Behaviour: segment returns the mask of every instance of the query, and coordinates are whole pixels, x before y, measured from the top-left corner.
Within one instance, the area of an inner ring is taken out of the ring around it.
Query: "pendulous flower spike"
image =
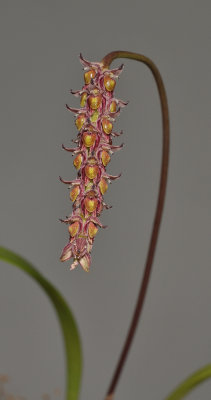
[[[69,148],[62,145],[63,149],[75,155],[73,163],[77,171],[77,179],[69,181],[60,177],[61,182],[70,185],[70,191],[69,196],[72,203],[73,210],[71,215],[60,221],[68,225],[69,237],[69,242],[64,248],[60,257],[61,261],[65,261],[74,258],[69,270],[75,269],[77,265],[81,265],[84,271],[89,271],[91,263],[91,252],[96,234],[100,228],[107,228],[100,222],[99,217],[103,210],[111,208],[104,202],[104,195],[108,188],[108,184],[119,178],[121,174],[115,176],[111,175],[106,172],[106,167],[110,160],[112,154],[122,148],[124,144],[118,146],[112,144],[112,138],[120,136],[122,132],[118,133],[113,130],[115,119],[119,114],[122,107],[126,106],[128,103],[115,98],[113,94],[116,85],[116,81],[123,69],[123,64],[118,68],[112,69],[106,68],[102,63],[86,61],[80,53],[80,61],[85,71],[84,76],[84,85],[81,90],[71,91],[72,94],[80,98],[80,104],[81,108],[73,108],[67,105],[67,109],[76,115],[75,123],[77,130],[77,138],[71,141],[77,145],[73,148]]]

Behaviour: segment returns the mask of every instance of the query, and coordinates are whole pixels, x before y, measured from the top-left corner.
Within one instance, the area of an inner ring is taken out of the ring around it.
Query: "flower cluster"
[[[115,147],[112,143],[112,137],[119,136],[122,132],[118,133],[113,131],[113,124],[120,111],[127,103],[113,97],[113,93],[116,83],[116,78],[118,78],[123,68],[123,65],[116,69],[109,69],[104,67],[102,63],[92,62],[88,62],[80,54],[80,60],[85,70],[84,77],[85,84],[81,91],[70,91],[76,96],[80,97],[80,109],[72,108],[67,105],[67,109],[74,113],[76,116],[75,124],[79,132],[75,141],[77,147],[73,148],[62,147],[67,151],[72,152],[75,157],[73,163],[77,171],[77,178],[71,182],[60,178],[63,183],[70,185],[70,198],[73,203],[73,210],[71,215],[62,221],[68,225],[69,235],[69,242],[64,248],[61,255],[60,260],[65,261],[73,257],[73,262],[70,269],[74,269],[79,263],[85,271],[88,271],[91,263],[91,258],[90,254],[93,245],[94,239],[100,227],[104,228],[98,217],[99,217],[104,208],[110,208],[104,201],[104,195],[108,188],[108,183],[120,177],[120,175],[116,176],[109,175],[106,171],[106,167],[110,160],[110,155],[114,152],[122,148],[123,144]]]

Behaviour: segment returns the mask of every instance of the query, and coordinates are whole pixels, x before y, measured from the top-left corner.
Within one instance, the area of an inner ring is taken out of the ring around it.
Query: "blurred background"
[[[116,97],[129,101],[115,125],[116,130],[124,129],[124,135],[113,144],[125,143],[124,150],[113,155],[108,171],[112,174],[122,173],[122,178],[110,185],[105,200],[114,207],[103,213],[102,222],[110,227],[97,235],[93,249],[91,270],[88,275],[80,267],[69,273],[69,263],[60,263],[59,256],[68,239],[66,226],[58,220],[71,212],[68,190],[59,180],[59,176],[72,179],[76,175],[71,155],[61,150],[61,143],[71,147],[71,141],[76,135],[73,115],[65,109],[65,103],[77,107],[80,102],[69,93],[69,89],[79,90],[83,84],[83,73],[78,56],[80,52],[90,61],[99,61],[109,52],[115,50],[128,50],[142,53],[154,60],[160,70],[166,86],[170,110],[171,132],[170,170],[164,214],[152,276],[142,318],[125,368],[116,393],[116,400],[140,399],[161,400],[184,378],[196,369],[211,361],[211,329],[210,208],[211,200],[210,167],[211,138],[210,133],[210,70],[211,66],[210,45],[211,34],[210,25],[211,2],[207,0],[195,1],[140,0],[120,1],[61,1],[1,0],[0,11],[0,70],[1,146],[0,150],[1,192],[0,232],[1,244],[21,254],[33,263],[64,295],[76,316],[83,344],[84,365],[81,400],[96,400],[103,399],[119,355],[135,303],[144,265],[151,230],[158,187],[161,155],[161,121],[159,100],[154,81],[147,67],[134,61],[124,60],[125,68],[116,86]],[[36,284],[16,268],[1,262],[0,283],[0,374],[9,374],[8,392],[36,400],[45,392],[53,398],[64,398],[65,373],[63,347],[59,326],[51,304]],[[207,400],[211,392],[211,382],[208,381],[188,396],[189,400]],[[123,60],[117,60],[111,66],[119,66]]]

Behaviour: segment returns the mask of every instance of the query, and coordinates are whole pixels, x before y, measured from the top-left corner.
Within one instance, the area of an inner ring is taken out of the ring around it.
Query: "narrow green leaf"
[[[66,359],[66,400],[78,400],[80,385],[82,365],[82,358],[80,341],[78,329],[72,313],[69,307],[63,297],[56,288],[33,267],[30,263],[20,256],[6,248],[0,247],[0,259],[18,267],[32,277],[43,289],[50,299],[56,311],[60,324],[63,335]]]
[[[207,379],[211,378],[211,364],[209,364],[202,368],[197,371],[181,383],[165,400],[179,400],[183,398],[184,397],[197,386],[202,383]]]

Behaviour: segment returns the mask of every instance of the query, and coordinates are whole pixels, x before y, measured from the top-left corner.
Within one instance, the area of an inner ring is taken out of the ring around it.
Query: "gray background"
[[[0,167],[1,171],[1,243],[31,260],[63,293],[76,315],[83,343],[84,365],[81,399],[92,400],[103,399],[123,342],[135,302],[145,259],[157,193],[161,151],[161,121],[158,97],[152,76],[144,65],[125,60],[125,68],[117,85],[116,96],[131,101],[118,118],[115,129],[124,129],[125,148],[113,157],[107,171],[115,174],[122,171],[122,178],[110,186],[105,198],[114,208],[103,213],[102,220],[110,228],[100,232],[95,240],[91,273],[86,275],[80,267],[73,272],[69,272],[68,265],[59,263],[59,255],[67,240],[67,229],[57,221],[71,211],[67,188],[59,182],[58,177],[75,178],[71,155],[61,150],[61,142],[68,146],[76,133],[73,116],[64,109],[65,102],[77,106],[79,101],[69,94],[69,88],[80,89],[83,83],[83,73],[78,58],[80,52],[90,61],[99,61],[108,52],[119,49],[140,52],[150,57],[158,64],[166,86],[171,114],[171,152],[168,190],[163,221],[150,285],[142,319],[116,394],[116,400],[136,399],[161,400],[188,374],[211,360],[211,340],[210,199],[210,63],[210,20],[211,10],[210,1],[156,1],[148,0],[134,1],[29,1],[1,0],[0,13],[1,71],[0,75],[1,141]],[[64,357],[60,332],[56,317],[48,300],[35,283],[13,267],[1,262],[0,297],[0,373],[8,373],[11,378],[7,391],[24,395],[31,400],[38,400],[43,392],[53,393],[54,387],[64,388]],[[210,398],[211,382],[207,382],[186,398],[192,400],[204,400]],[[117,66],[123,61],[117,60],[113,65]],[[121,143],[121,138],[114,143]]]

